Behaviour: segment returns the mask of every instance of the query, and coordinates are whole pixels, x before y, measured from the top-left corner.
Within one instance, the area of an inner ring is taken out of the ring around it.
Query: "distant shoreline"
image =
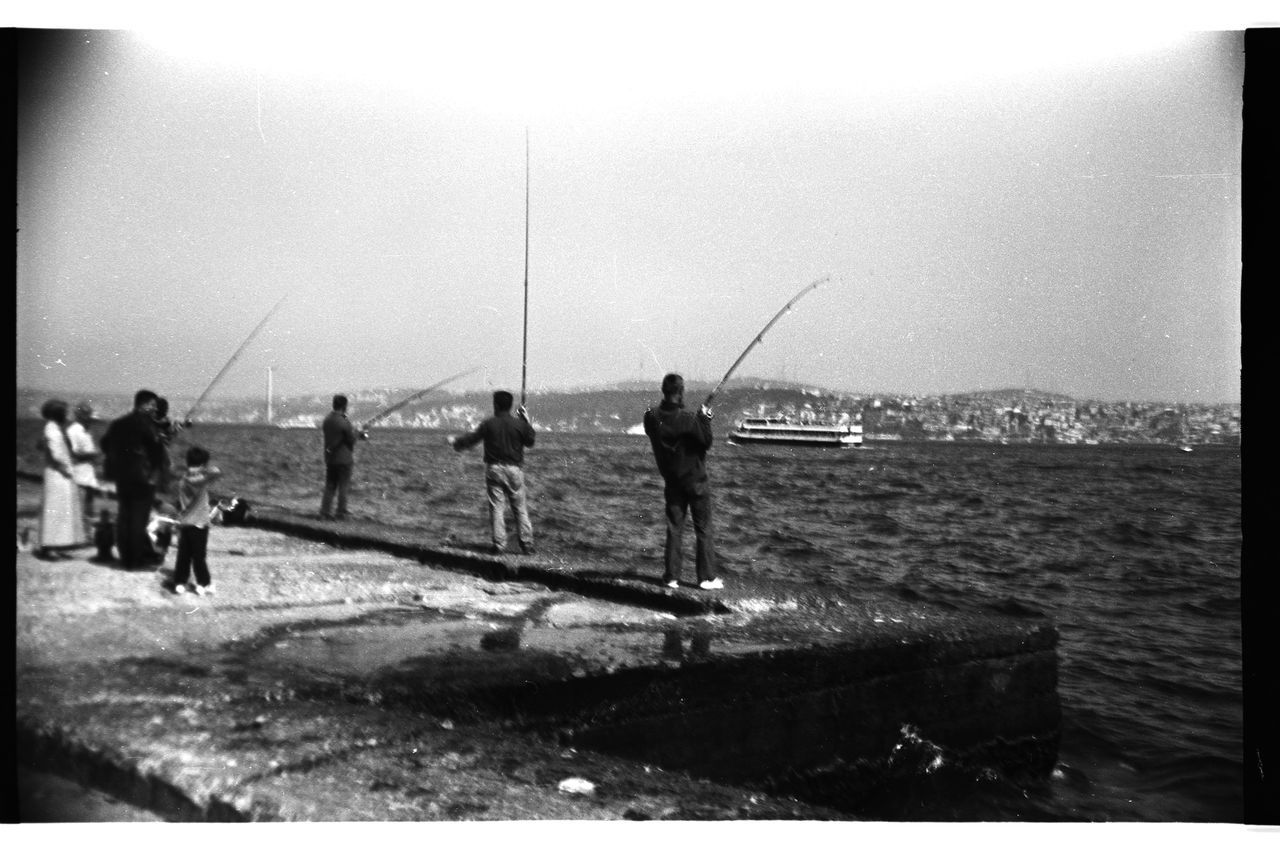
[[[905,437],[892,434],[866,434],[864,447],[847,449],[856,452],[873,450],[873,445],[882,444],[912,445],[917,444],[965,446],[979,445],[1000,447],[1089,448],[1126,446],[1131,447],[1149,447],[1205,449],[1209,448],[1229,450],[1242,448],[1242,440],[1238,437],[1233,441],[1197,441],[1193,439],[1172,440],[1104,439],[1088,442],[1045,440],[1033,438],[986,438],[980,437],[948,438],[944,436]],[[624,430],[576,430],[541,428],[540,432],[553,436],[562,435],[593,437],[626,437],[640,440],[644,434],[629,433]],[[224,421],[204,421],[200,426],[289,431],[305,430],[318,432],[320,428],[280,427],[263,423]],[[459,432],[457,428],[404,425],[377,425],[370,432],[420,432],[446,434]],[[40,481],[40,473],[18,469],[19,476],[28,475],[29,479]],[[18,421],[34,425],[39,419],[19,417]],[[743,450],[760,450],[760,447],[748,447]],[[775,446],[763,450],[777,450]]]
[[[1227,445],[1239,446],[1242,436],[1241,404],[1185,404],[1084,401],[1056,393],[1015,389],[942,396],[852,395],[805,386],[761,381],[757,383],[729,383],[715,402],[717,430],[732,427],[739,418],[767,414],[814,421],[850,421],[861,423],[866,441],[896,440],[920,442],[965,441],[984,443]],[[579,433],[622,433],[636,429],[646,408],[657,401],[656,393],[629,386],[531,395],[527,404],[536,426],[544,432]],[[420,429],[437,432],[469,431],[491,413],[491,397],[485,392],[431,394],[398,408],[403,392],[381,391],[350,393],[353,423],[365,422],[394,405],[397,409],[378,424],[379,429]],[[276,395],[272,405],[263,399],[211,399],[200,408],[197,422],[313,431],[331,408],[331,396],[283,396]],[[19,420],[35,418],[46,396],[20,389],[16,406]],[[107,419],[128,411],[128,400],[94,398],[100,415]],[[702,393],[694,391],[689,404],[697,404]],[[179,411],[187,405],[170,399]]]

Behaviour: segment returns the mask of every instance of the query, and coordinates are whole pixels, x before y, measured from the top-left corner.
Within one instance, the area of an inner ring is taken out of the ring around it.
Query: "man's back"
[[[649,438],[660,473],[669,482],[695,483],[706,480],[705,455],[714,440],[709,418],[686,411],[681,404],[665,400],[657,409],[648,409],[644,419],[645,431]]]
[[[513,416],[508,411],[494,415],[483,422],[478,431],[484,442],[484,463],[492,464],[522,465],[524,448],[533,446],[535,441],[534,430],[527,420]]]
[[[355,442],[354,427],[343,412],[335,410],[327,415],[322,424],[325,460],[329,465],[349,465],[353,463],[353,449]]]
[[[119,483],[134,484],[148,483],[152,481],[152,472],[163,463],[164,449],[152,418],[144,412],[135,411],[112,421],[101,440],[101,444],[104,454],[104,476]]]

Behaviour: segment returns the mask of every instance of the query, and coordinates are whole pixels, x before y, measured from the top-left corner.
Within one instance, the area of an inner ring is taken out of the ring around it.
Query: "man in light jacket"
[[[472,433],[459,437],[450,437],[449,442],[456,451],[462,451],[480,442],[484,443],[485,477],[491,527],[491,553],[504,554],[507,537],[505,522],[505,506],[509,504],[515,517],[520,548],[523,554],[534,554],[532,523],[528,511],[523,468],[524,448],[534,446],[535,432],[523,405],[512,415],[513,395],[506,391],[496,391],[493,395],[494,414],[481,423]]]

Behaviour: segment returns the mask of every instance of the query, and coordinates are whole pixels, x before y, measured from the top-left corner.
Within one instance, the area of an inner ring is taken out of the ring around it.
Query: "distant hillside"
[[[624,430],[638,419],[649,405],[661,401],[659,386],[650,381],[635,381],[534,394],[527,399],[530,410],[548,428],[602,432]],[[435,391],[381,421],[382,426],[418,426],[452,428],[477,422],[491,412],[491,392]],[[776,381],[731,380],[714,399],[717,411],[725,415],[733,407],[744,405],[744,413],[758,414],[763,406],[811,406],[816,398],[826,398],[824,408],[841,395],[802,384]],[[266,398],[210,398],[202,402],[195,419],[220,423],[267,423]],[[298,424],[322,418],[331,408],[332,394],[278,395],[273,399],[273,424]],[[356,422],[367,420],[413,393],[410,389],[368,389],[349,393],[351,416]],[[95,394],[90,397],[100,417],[111,418],[127,413],[132,403],[132,394]],[[38,390],[17,389],[17,418],[39,418],[39,408],[50,395]],[[686,386],[686,398],[691,407],[700,404],[715,384],[691,380]],[[168,397],[173,415],[184,416],[196,399],[176,395]],[[79,396],[64,398],[73,404]]]
[[[953,395],[943,395],[944,399],[955,398],[965,402],[969,402],[979,399],[985,399],[995,403],[1001,403],[1007,406],[1014,406],[1029,400],[1034,402],[1075,403],[1076,399],[1068,395],[1043,391],[1038,389],[1018,388],[1003,388],[1005,389],[972,391]]]
[[[778,414],[812,421],[861,421],[867,439],[964,440],[1094,443],[1101,442],[1239,443],[1241,428],[1239,404],[1146,404],[1082,401],[1061,394],[1012,388],[941,396],[842,393],[796,383],[743,378],[729,382],[714,399],[718,430],[730,429],[738,418]],[[530,394],[527,406],[540,431],[618,434],[637,431],[646,408],[661,401],[658,385],[630,381],[609,386]],[[491,393],[438,391],[403,407],[375,426],[459,431],[471,429],[492,412]],[[331,394],[275,396],[271,424],[290,427],[316,427],[331,408]],[[206,399],[195,416],[197,423],[268,424],[265,398]],[[404,389],[372,389],[349,393],[351,418],[360,425],[414,393]],[[104,395],[92,398],[101,417],[112,418],[129,411],[132,396]],[[47,393],[18,389],[17,417],[36,418]],[[691,381],[686,387],[686,405],[696,409],[715,385]],[[195,399],[174,396],[169,400],[177,418],[189,411]]]
[[[526,403],[541,428],[572,432],[624,432],[640,422],[646,408],[661,401],[659,387],[637,381],[606,387],[532,394]],[[730,381],[715,398],[714,407],[723,420],[746,415],[804,412],[835,416],[859,411],[862,402],[853,397],[795,383]],[[379,426],[454,429],[472,427],[491,412],[491,392],[453,392],[443,391],[431,394],[388,416]],[[198,410],[197,421],[228,423],[265,424],[267,420],[265,398],[206,399]],[[315,425],[331,409],[331,395],[275,396],[271,423],[295,426]],[[349,393],[351,418],[358,423],[369,419],[413,392],[404,390],[373,389]],[[92,398],[99,415],[107,419],[126,413],[130,407],[132,396],[105,395]],[[18,417],[37,417],[47,394],[26,390],[18,390]],[[691,408],[699,405],[715,385],[692,380],[686,387],[686,399]],[[179,416],[186,414],[195,399],[169,397],[172,410]]]

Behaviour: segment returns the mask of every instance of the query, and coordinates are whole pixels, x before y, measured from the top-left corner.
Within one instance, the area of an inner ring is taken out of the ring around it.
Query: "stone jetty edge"
[[[496,581],[514,580],[537,583],[550,589],[570,592],[598,599],[639,605],[680,615],[720,614],[733,612],[732,608],[713,594],[690,588],[674,590],[607,572],[583,572],[512,554],[494,555],[438,546],[414,537],[412,531],[366,522],[335,522],[303,518],[271,510],[254,509],[248,525],[334,546],[375,550],[428,565],[461,572]]]

